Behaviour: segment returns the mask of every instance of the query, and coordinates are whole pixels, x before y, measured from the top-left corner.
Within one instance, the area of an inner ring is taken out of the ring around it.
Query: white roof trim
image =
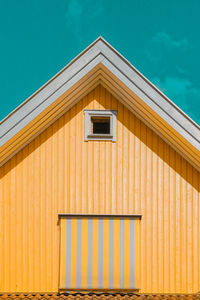
[[[122,81],[125,85],[148,105],[154,111],[173,128],[185,138],[190,143],[197,149],[200,151],[200,126],[196,123],[168,98],[160,91],[134,67],[120,54],[100,36],[98,39],[87,48],[78,56],[50,80],[42,87],[5,118],[0,124],[0,146],[2,146],[22,129],[31,121],[35,118],[50,105],[60,96],[77,82],[92,69],[101,62],[106,68]]]

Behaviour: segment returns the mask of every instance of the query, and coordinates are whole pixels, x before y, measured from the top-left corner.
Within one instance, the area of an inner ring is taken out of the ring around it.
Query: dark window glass
[[[92,134],[110,134],[110,117],[93,117],[91,118],[92,124]]]

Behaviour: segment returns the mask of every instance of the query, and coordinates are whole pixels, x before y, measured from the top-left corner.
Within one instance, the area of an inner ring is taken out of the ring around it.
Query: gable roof
[[[0,122],[0,130],[1,134],[0,141],[0,165],[2,165],[69,109],[91,90],[99,84],[101,84],[106,88],[119,100],[123,103],[148,126],[152,129],[185,158],[196,168],[200,171],[200,127],[146,78],[109,44],[101,37],[95,41],[58,73],[37,91],[12,112],[4,119]]]

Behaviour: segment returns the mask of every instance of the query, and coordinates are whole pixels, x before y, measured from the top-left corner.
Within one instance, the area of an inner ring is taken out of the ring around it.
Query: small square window
[[[111,110],[86,110],[84,111],[85,115],[85,141],[94,140],[107,140],[116,141],[116,119],[117,111]]]
[[[110,134],[110,117],[91,117],[91,124],[92,134]]]

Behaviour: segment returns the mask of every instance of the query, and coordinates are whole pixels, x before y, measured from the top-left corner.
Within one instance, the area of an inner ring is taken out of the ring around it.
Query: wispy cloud
[[[160,78],[156,77],[155,77],[151,79],[153,83],[173,101],[180,107],[185,111],[198,123],[200,123],[200,88],[194,85],[191,81],[186,78],[177,77],[173,76],[167,76],[161,80]],[[196,107],[196,110],[193,108]]]
[[[149,60],[150,61],[154,63],[159,63],[167,57],[165,56],[169,56],[173,53],[174,56],[179,55],[183,53],[189,49],[190,45],[188,39],[185,37],[181,39],[174,39],[167,33],[163,31],[161,32],[157,32],[152,38],[148,40],[145,51],[145,54]]]
[[[83,12],[83,8],[80,1],[78,0],[70,0],[68,3],[68,9],[66,14],[67,22],[73,24],[77,23],[80,19]]]
[[[145,63],[151,71],[152,76],[150,79],[154,84],[182,109],[190,115],[196,122],[200,124],[200,87],[191,72],[191,70],[188,66],[188,58],[190,58],[192,46],[187,37],[177,39],[173,38],[169,33],[162,31],[163,32],[158,32],[147,41],[145,49],[143,53],[145,61]]]
[[[66,23],[69,29],[79,41],[83,41],[84,37],[84,36],[87,32],[83,31],[86,26],[86,24],[89,32],[92,27],[92,22],[102,13],[103,9],[103,1],[101,0],[96,1],[88,0],[69,0],[68,3],[68,7],[65,15],[66,19]]]
[[[187,38],[185,37],[182,39],[177,39],[179,40],[172,39],[170,35],[168,33],[164,32],[157,32],[152,38],[152,42],[159,45],[159,44],[165,46],[165,47],[176,48],[185,48],[189,46],[189,42]]]

